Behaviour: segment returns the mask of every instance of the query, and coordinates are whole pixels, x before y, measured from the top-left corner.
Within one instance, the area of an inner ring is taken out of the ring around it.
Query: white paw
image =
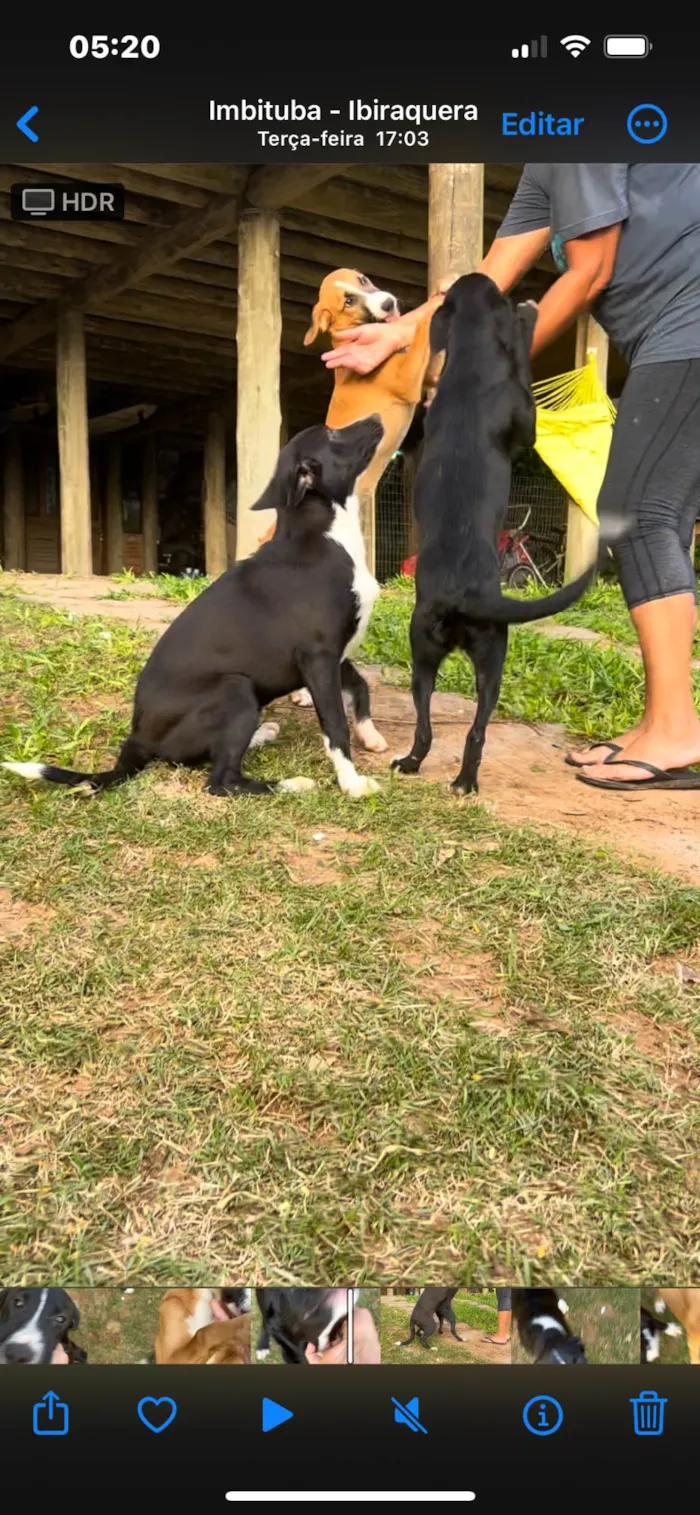
[[[280,728],[278,723],[272,722],[265,722],[260,725],[254,734],[249,745],[249,750],[252,750],[268,743],[274,742],[279,735]]]
[[[343,792],[352,798],[363,798],[379,792],[381,787],[376,780],[368,776],[355,773],[353,778],[346,777],[341,785]]]
[[[257,1360],[262,1361],[266,1360],[270,1354],[269,1349],[260,1349],[256,1353]]]
[[[358,740],[365,750],[376,753],[385,753],[388,749],[388,744],[384,737],[378,731],[371,720],[367,720],[356,723],[355,729]]]
[[[316,782],[312,779],[302,776],[281,780],[278,787],[281,791],[297,793],[310,791],[316,788]]]
[[[682,1335],[683,1331],[681,1326],[675,1323],[670,1323],[665,1329],[665,1333],[671,1336],[678,1337]]]
[[[313,706],[313,700],[308,690],[304,688],[291,694],[290,698],[293,703],[300,707],[309,708]]]

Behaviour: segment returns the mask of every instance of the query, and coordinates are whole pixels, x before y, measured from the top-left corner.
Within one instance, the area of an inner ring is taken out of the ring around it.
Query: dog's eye
[[[25,1297],[22,1295],[16,1295],[13,1301],[14,1308],[22,1308],[25,1302]]]
[[[54,1316],[54,1320],[57,1325],[62,1325],[66,1323],[66,1316],[59,1312]]]
[[[356,302],[356,296],[349,293],[345,295],[344,304],[346,307],[354,305]]]

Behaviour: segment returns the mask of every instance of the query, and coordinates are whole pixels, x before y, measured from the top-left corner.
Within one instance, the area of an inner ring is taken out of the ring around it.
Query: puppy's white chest
[[[334,521],[327,535],[345,549],[353,564],[352,590],[357,601],[358,625],[343,655],[348,656],[362,641],[368,624],[373,606],[380,591],[378,583],[367,567],[364,541],[361,530],[359,501],[356,495],[348,498],[345,507],[336,505],[334,509]]]

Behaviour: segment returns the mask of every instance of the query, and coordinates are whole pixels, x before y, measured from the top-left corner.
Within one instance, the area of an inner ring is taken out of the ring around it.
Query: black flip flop
[[[700,769],[686,768],[667,770],[661,770],[649,763],[633,760],[624,760],[620,764],[604,760],[610,767],[621,766],[630,766],[644,770],[652,776],[648,780],[631,780],[597,779],[582,773],[576,775],[579,780],[589,785],[603,789],[620,791],[677,790],[700,790]]]
[[[609,756],[600,761],[607,763],[611,762],[615,755],[623,750],[618,744],[608,741],[602,741],[594,744],[586,751],[591,752],[598,748],[609,748]],[[584,767],[585,763],[576,762],[571,755],[566,755],[564,760],[566,764],[576,769]]]

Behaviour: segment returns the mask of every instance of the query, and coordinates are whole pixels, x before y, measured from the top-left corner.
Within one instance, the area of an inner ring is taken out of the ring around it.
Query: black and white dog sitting
[[[128,780],[154,761],[194,766],[210,762],[207,792],[219,796],[314,788],[313,780],[255,781],[241,771],[247,750],[277,736],[276,725],[258,725],[260,711],[271,702],[304,686],[310,691],[341,790],[354,798],[376,792],[376,781],[357,772],[351,757],[349,728],[343,700],[344,690],[352,702],[357,737],[366,750],[383,751],[387,746],[371,722],[368,686],[347,655],[362,640],[379,587],[366,566],[355,483],[370,461],[384,433],[379,417],[371,416],[338,430],[319,425],[300,433],[281,450],[273,479],[253,509],[277,511],[277,532],[258,551],[226,572],[178,615],[155,646],[137,683],[131,729],[111,771],[86,775],[46,764],[6,762],[4,766],[28,779],[40,779],[96,793]]]
[[[525,1351],[535,1364],[586,1365],[584,1344],[571,1331],[566,1320],[568,1307],[552,1288],[526,1289],[515,1288],[512,1295],[513,1314],[520,1340]]]
[[[256,1288],[256,1295],[262,1322],[256,1350],[257,1359],[263,1360],[269,1355],[271,1338],[279,1345],[285,1364],[307,1364],[306,1347],[312,1343],[319,1355],[339,1339],[348,1314],[348,1289],[323,1288]],[[358,1298],[359,1290],[353,1290],[354,1298]]]
[[[663,1334],[674,1337],[682,1335],[682,1327],[676,1322],[665,1323],[656,1318],[650,1311],[642,1306],[640,1314],[640,1358],[643,1365],[660,1360],[660,1339]],[[660,1305],[665,1309],[664,1301],[657,1301],[657,1309]]]
[[[421,1293],[411,1313],[409,1338],[398,1345],[407,1346],[412,1343],[416,1334],[423,1347],[430,1350],[429,1338],[437,1332],[442,1335],[445,1321],[449,1326],[451,1334],[457,1341],[462,1341],[456,1330],[456,1318],[451,1302],[457,1292],[457,1288],[427,1287]]]
[[[62,1346],[71,1364],[86,1363],[87,1353],[70,1339],[69,1333],[78,1329],[80,1321],[79,1307],[66,1291],[58,1288],[20,1288],[0,1290],[0,1364],[46,1365],[51,1363],[56,1347]]]

